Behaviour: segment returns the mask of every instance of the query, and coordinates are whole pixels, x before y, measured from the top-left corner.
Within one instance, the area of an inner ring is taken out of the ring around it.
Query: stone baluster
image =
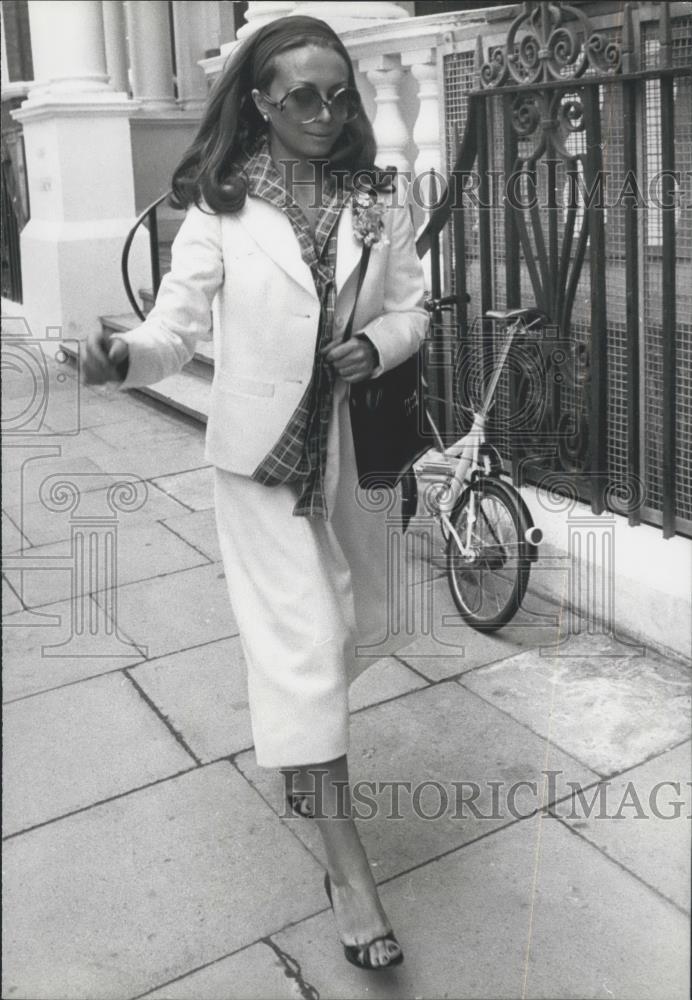
[[[434,201],[435,193],[432,189],[433,179],[430,172],[441,173],[442,165],[441,150],[439,92],[436,53],[434,47],[421,50],[410,51],[402,53],[402,65],[410,67],[411,73],[418,85],[419,108],[412,134],[418,151],[414,166],[414,176],[418,179],[414,188],[417,203],[429,211],[429,207]]]
[[[139,101],[143,110],[165,110],[175,107],[175,100],[168,6],[167,0],[148,0],[144,2],[129,0],[126,4],[126,17],[132,77],[133,97]]]
[[[359,68],[365,75],[374,88],[376,111],[373,126],[378,149],[377,162],[379,166],[395,166],[399,171],[408,172],[410,167],[405,151],[409,138],[408,132],[399,107],[400,95],[400,88],[403,72],[398,56],[384,55],[359,59]]]

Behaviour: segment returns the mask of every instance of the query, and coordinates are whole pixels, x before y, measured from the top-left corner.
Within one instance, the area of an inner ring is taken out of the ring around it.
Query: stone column
[[[81,0],[80,4],[66,0],[30,0],[28,6],[35,80],[40,91],[48,87],[51,94],[66,93],[91,93],[109,90],[104,37],[102,8],[100,0]]]
[[[166,0],[129,0],[126,4],[126,17],[131,68],[133,97],[140,102],[142,109],[158,111],[175,107],[175,101],[168,7]]]
[[[364,58],[359,61],[359,67],[374,88],[376,111],[373,126],[378,149],[377,160],[378,167],[394,166],[400,171],[406,172],[411,168],[405,152],[409,137],[408,132],[399,107],[400,95],[399,89],[403,73],[398,56],[384,55]]]
[[[208,5],[197,0],[178,0],[172,6],[175,38],[176,72],[179,106],[187,110],[201,110],[205,103],[208,91],[206,77],[198,62],[205,57],[206,51],[218,46],[218,23],[215,39],[210,37],[210,27],[207,12]]]
[[[127,301],[120,278],[120,253],[135,216],[129,117],[136,108],[124,93],[113,93],[108,84],[101,0],[73,2],[35,0],[29,6],[36,84],[14,116],[23,125],[31,217],[21,234],[22,277],[27,319],[34,336],[42,336],[47,327],[62,327],[64,336],[81,339],[98,327],[100,314],[127,312]],[[132,272],[136,282],[148,283],[146,235],[135,244]]]
[[[129,92],[128,64],[125,13],[122,0],[102,0],[106,62],[111,88],[117,92]]]

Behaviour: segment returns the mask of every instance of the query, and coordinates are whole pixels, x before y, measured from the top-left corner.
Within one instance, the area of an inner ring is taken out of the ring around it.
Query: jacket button
[[[341,329],[345,326],[343,317],[340,317],[336,319],[335,325],[337,329]]]

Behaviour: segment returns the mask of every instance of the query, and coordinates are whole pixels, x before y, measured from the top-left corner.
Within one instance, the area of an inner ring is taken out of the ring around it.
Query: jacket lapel
[[[259,198],[248,197],[243,208],[237,214],[238,221],[267,255],[313,297],[318,298],[310,269],[302,258],[299,244],[290,221],[280,209]]]
[[[337,229],[337,254],[335,276],[335,283],[337,296],[341,294],[350,277],[354,274],[361,258],[362,246],[355,238],[353,230],[353,220],[351,198],[345,204],[341,213]]]
[[[290,221],[280,209],[259,198],[248,197],[245,204],[236,217],[242,226],[267,255],[313,297],[318,298],[310,269],[303,260],[298,242]],[[349,199],[344,206],[337,225],[337,255],[335,275],[337,297],[342,293],[348,281],[355,273],[361,257],[362,247],[354,236],[351,203]]]

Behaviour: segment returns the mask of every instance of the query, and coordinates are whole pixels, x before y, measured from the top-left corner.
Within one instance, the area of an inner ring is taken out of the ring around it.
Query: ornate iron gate
[[[524,345],[503,382],[492,429],[497,446],[517,477],[553,489],[566,488],[590,502],[595,513],[607,508],[626,513],[633,525],[643,521],[662,525],[665,536],[692,530],[692,4],[628,4],[589,20],[582,5],[532,2],[501,34],[451,41],[444,51],[442,64],[450,171],[448,187],[431,232],[452,216],[446,235],[447,286],[471,303],[456,310],[461,345],[453,388],[455,424],[464,424],[463,402],[483,381],[502,331],[491,330],[481,318],[487,310],[539,305],[553,321],[540,340]]]

